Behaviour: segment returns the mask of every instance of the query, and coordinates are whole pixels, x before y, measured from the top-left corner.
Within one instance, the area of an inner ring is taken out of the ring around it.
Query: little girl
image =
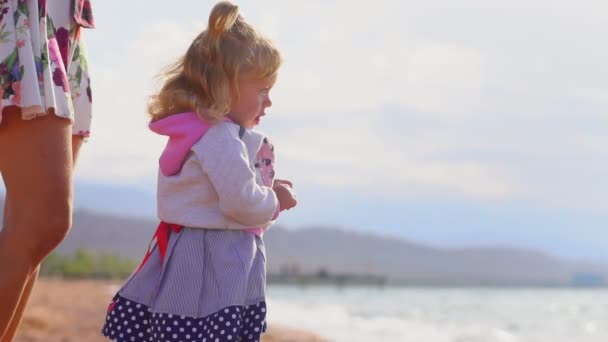
[[[271,105],[269,93],[276,79],[281,58],[277,49],[238,14],[238,7],[226,1],[216,5],[210,14],[208,28],[196,37],[183,57],[165,73],[165,82],[159,93],[153,97],[148,109],[152,119],[149,126],[152,131],[170,138],[160,158],[158,181],[158,215],[161,221],[141,264],[114,297],[109,307],[102,333],[112,341],[176,341],[260,341],[260,334],[266,330],[265,277],[265,251],[262,235],[281,211],[295,207],[296,201],[290,181],[274,180],[274,148],[265,136],[253,130]]]

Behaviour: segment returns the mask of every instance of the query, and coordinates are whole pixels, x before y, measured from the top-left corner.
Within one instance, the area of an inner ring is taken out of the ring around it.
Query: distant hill
[[[455,285],[529,285],[546,286],[591,285],[605,284],[608,279],[608,265],[577,263],[560,259],[532,250],[502,247],[465,248],[455,249],[436,248],[414,243],[401,239],[359,233],[327,227],[312,227],[293,230],[275,226],[265,234],[269,272],[277,273],[287,269],[305,273],[326,272],[334,274],[370,275],[389,278],[389,281],[414,284]],[[59,253],[70,253],[79,248],[108,252],[137,259],[141,259],[158,222],[152,220],[104,215],[78,210],[74,216],[74,225],[68,237],[58,248]]]
[[[608,280],[608,265],[581,264],[558,259],[536,251],[513,248],[479,248],[439,249],[410,242],[400,239],[376,236],[322,227],[294,230],[290,230],[274,227],[265,236],[269,262],[269,270],[275,271],[283,265],[297,264],[307,272],[323,269],[338,273],[368,274],[388,277],[393,280],[415,284],[460,285],[532,285],[555,286],[571,285],[578,279],[595,279]]]

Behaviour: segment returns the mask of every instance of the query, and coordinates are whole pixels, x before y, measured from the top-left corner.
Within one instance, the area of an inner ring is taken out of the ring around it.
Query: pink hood
[[[212,126],[201,121],[195,113],[191,112],[176,114],[149,124],[149,128],[155,133],[169,137],[167,144],[160,158],[159,163],[161,172],[166,176],[170,176],[179,173],[187,155],[193,144],[197,142],[207,131]]]

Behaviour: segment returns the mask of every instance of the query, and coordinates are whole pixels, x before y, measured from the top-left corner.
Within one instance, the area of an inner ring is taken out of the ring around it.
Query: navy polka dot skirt
[[[265,317],[266,313],[266,306],[264,302],[244,307],[234,306],[227,307],[206,317],[200,318],[159,313],[150,313],[149,308],[144,305],[130,301],[117,295],[114,299],[103,329],[103,335],[113,341],[122,342],[163,342],[167,341],[202,342],[246,341],[259,342],[261,333],[266,331]]]
[[[111,301],[101,333],[114,342],[209,342],[244,341],[259,342],[261,334],[266,331],[265,270],[265,252],[262,238],[244,231],[215,230],[192,228],[184,228],[161,223],[140,266],[119,290]]]

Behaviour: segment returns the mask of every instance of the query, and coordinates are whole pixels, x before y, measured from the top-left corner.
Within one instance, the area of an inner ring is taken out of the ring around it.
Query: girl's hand
[[[276,179],[273,188],[275,192],[279,201],[280,211],[287,210],[291,209],[297,205],[297,201],[296,196],[291,187],[291,186],[286,183],[279,182],[278,183]]]
[[[274,185],[283,184],[289,186],[291,188],[293,188],[293,185],[291,181],[279,179],[274,179]]]

